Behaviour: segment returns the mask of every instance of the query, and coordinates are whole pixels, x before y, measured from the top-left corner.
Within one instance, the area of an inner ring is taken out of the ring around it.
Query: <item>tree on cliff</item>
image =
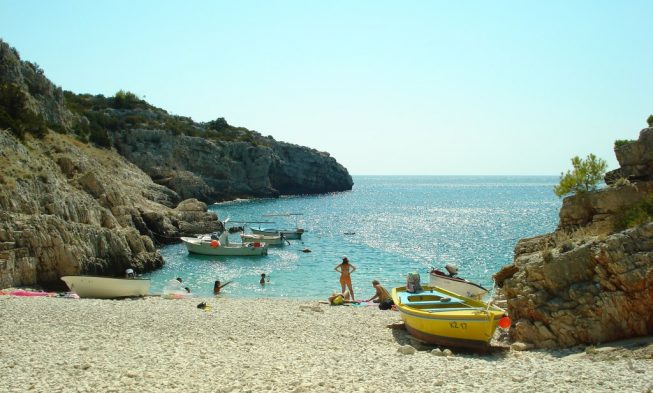
[[[594,190],[603,178],[607,168],[607,164],[605,160],[598,158],[593,154],[589,154],[585,160],[576,156],[571,159],[573,170],[569,171],[565,174],[561,173],[560,184],[554,187],[554,192],[559,198],[570,193],[579,193]]]

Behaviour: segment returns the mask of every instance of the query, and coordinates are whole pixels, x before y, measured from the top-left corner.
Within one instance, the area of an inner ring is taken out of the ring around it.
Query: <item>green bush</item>
[[[231,127],[223,117],[220,117],[220,118],[210,121],[206,124],[208,128],[213,130],[220,131],[224,129]]]
[[[649,127],[653,127],[653,114],[651,115],[647,118],[647,123]]]
[[[644,224],[653,221],[653,195],[649,195],[638,203],[622,211],[615,215],[615,226],[617,230],[622,230]]]
[[[99,127],[93,127],[90,132],[89,141],[101,147],[107,148],[111,148],[111,140],[108,135],[106,129]]]
[[[571,159],[573,170],[561,175],[559,185],[554,187],[554,192],[559,198],[570,193],[580,193],[594,190],[602,179],[607,168],[607,164],[605,160],[598,158],[593,154],[589,154],[585,160],[581,159],[577,156]]]
[[[0,127],[9,128],[14,135],[23,141],[26,131],[39,138],[44,137],[48,131],[45,122],[41,116],[31,111],[27,106],[27,95],[16,85],[12,84],[2,83],[0,86]]]
[[[24,127],[9,114],[4,108],[0,107],[0,129],[8,129],[17,137],[23,141],[25,133]]]
[[[127,91],[119,90],[115,95],[112,100],[112,107],[116,109],[135,109],[140,107],[147,106],[144,101],[140,100],[134,93]]]
[[[636,141],[630,140],[615,140],[614,144],[614,148],[617,149],[623,146],[628,145],[635,142]]]

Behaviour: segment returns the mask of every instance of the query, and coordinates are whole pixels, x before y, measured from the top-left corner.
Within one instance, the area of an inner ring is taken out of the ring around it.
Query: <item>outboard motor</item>
[[[412,293],[417,293],[422,291],[420,275],[416,272],[412,273],[409,273],[407,276],[406,291]]]

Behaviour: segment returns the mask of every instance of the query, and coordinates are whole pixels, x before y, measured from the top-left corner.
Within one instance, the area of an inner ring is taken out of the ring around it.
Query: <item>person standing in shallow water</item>
[[[354,301],[355,299],[351,278],[351,274],[357,269],[354,265],[350,264],[348,258],[345,256],[343,256],[342,262],[333,269],[341,274],[340,279],[341,288],[343,293],[345,293],[345,290],[348,289],[351,296],[351,300]]]
[[[231,283],[231,281],[229,281],[223,284],[221,284],[220,280],[216,280],[214,284],[214,288],[213,291],[215,295],[220,294],[222,288],[227,285]]]

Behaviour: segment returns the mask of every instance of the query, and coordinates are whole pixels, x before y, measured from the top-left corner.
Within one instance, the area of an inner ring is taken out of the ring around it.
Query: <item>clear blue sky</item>
[[[354,174],[557,174],[569,168],[571,156],[593,153],[607,160],[611,169],[617,166],[612,149],[614,139],[636,139],[649,114],[653,113],[653,2],[649,1],[250,1],[58,1],[0,0],[0,37],[19,50],[23,59],[38,63],[54,83],[74,92],[111,95],[120,89],[129,90],[167,111],[203,122],[224,116],[230,124],[247,127],[280,140],[328,151]]]

